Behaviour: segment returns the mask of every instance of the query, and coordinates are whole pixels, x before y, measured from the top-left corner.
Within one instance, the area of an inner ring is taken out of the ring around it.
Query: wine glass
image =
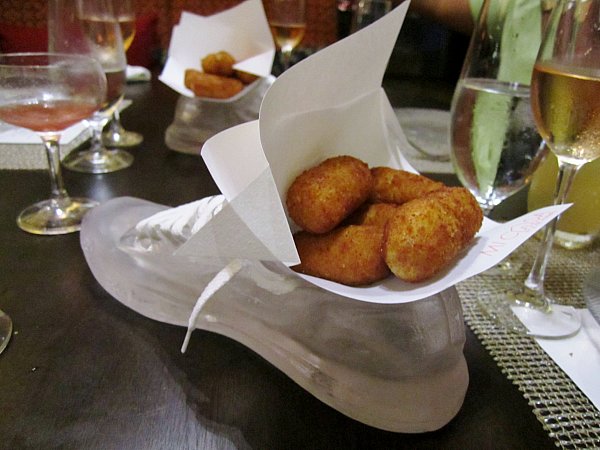
[[[62,180],[59,151],[59,140],[62,131],[80,121],[85,119],[99,109],[105,97],[106,87],[106,80],[101,67],[95,60],[86,56],[44,53],[0,54],[0,120],[10,124],[29,129],[37,133],[45,146],[49,167],[51,191],[50,199],[36,203],[22,211],[18,217],[17,222],[20,228],[30,233],[46,235],[63,234],[79,230],[82,218],[87,211],[97,205],[97,202],[84,198],[73,198],[68,195]]]
[[[266,0],[264,3],[266,13],[270,28],[276,44],[280,51],[282,71],[287,70],[291,64],[291,57],[293,51],[303,39],[306,28],[306,5],[305,0]]]
[[[352,27],[352,31],[355,32],[373,23],[392,10],[392,0],[359,0],[355,7]]]
[[[529,181],[535,169],[545,153],[545,146],[536,128],[530,105],[530,79],[538,45],[531,44],[541,40],[541,10],[535,26],[525,30],[515,29],[513,11],[519,7],[516,0],[485,0],[467,52],[451,105],[451,159],[457,176],[462,184],[470,190],[482,208],[484,215],[489,217],[494,207],[524,187]],[[513,274],[521,265],[511,256],[489,271],[488,275]]]
[[[554,198],[554,204],[563,204],[576,173],[584,165],[600,157],[600,31],[600,0],[560,0],[552,12],[534,68],[532,79],[532,109],[538,129],[550,149],[557,158],[559,167]],[[545,291],[544,284],[546,269],[550,256],[557,219],[545,227],[543,238],[533,265],[521,291],[508,292],[506,296],[512,306],[511,310],[520,320],[515,325],[511,320],[514,316],[507,314],[503,324],[517,332],[540,337],[560,338],[570,336],[577,332],[581,325],[581,319],[576,309],[557,304]]]
[[[143,141],[143,136],[139,133],[127,130],[121,125],[119,106],[121,102],[120,100],[113,114],[108,126],[103,135],[103,141],[104,145],[110,148],[121,147],[130,147],[138,145]],[[132,43],[135,35],[135,12],[132,4],[132,0],[113,0],[114,13],[120,26],[123,42],[123,46],[126,53]]]
[[[50,6],[49,33],[50,48],[54,51],[90,54],[100,63],[106,76],[107,84],[106,98],[101,108],[94,113],[88,120],[92,130],[91,148],[78,152],[72,152],[63,159],[63,165],[71,170],[88,173],[109,173],[129,167],[133,161],[133,155],[122,149],[107,149],[102,143],[102,132],[123,97],[126,78],[126,60],[120,28],[113,10],[112,0],[53,0]]]

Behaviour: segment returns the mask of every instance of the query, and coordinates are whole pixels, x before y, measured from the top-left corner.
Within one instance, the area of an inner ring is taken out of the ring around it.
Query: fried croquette
[[[205,73],[226,77],[230,77],[234,75],[234,70],[233,66],[236,62],[232,55],[225,51],[221,51],[209,54],[200,60],[202,69]]]
[[[239,70],[235,70],[234,73],[235,77],[240,80],[243,84],[247,85],[250,84],[259,78],[259,76],[257,75],[242,71]]]
[[[421,175],[401,170],[384,167],[376,167],[371,169],[373,180],[373,189],[369,200],[373,203],[381,202],[401,204],[424,196],[431,192],[436,191],[445,187],[443,183],[435,181]]]
[[[296,178],[288,190],[286,201],[288,212],[292,220],[303,230],[318,234],[331,231],[353,212],[364,203],[371,191],[372,185],[371,173],[367,165],[358,159],[350,156],[338,156],[327,159],[320,164],[305,171]]]
[[[395,213],[399,207],[399,205],[388,203],[367,203],[363,205],[350,216],[345,223],[357,225],[377,225],[384,226],[387,222]]]
[[[200,71],[188,68],[185,72],[184,83],[187,88],[193,91],[196,96],[203,97],[222,99],[230,98],[240,92],[243,88],[242,82],[234,78],[230,78],[211,74],[204,73]]]
[[[466,188],[444,188],[420,198],[410,201],[399,207],[394,217],[389,220],[385,228],[383,252],[386,263],[392,272],[403,281],[416,282],[426,280],[448,265],[471,241],[481,225],[483,217],[481,209],[472,194]]]
[[[353,286],[367,285],[383,279],[391,273],[383,259],[382,248],[384,234],[383,227],[372,225],[351,225],[344,227],[340,227],[328,233],[317,235],[301,231],[295,234],[294,238],[301,262],[298,266],[291,267],[298,272]]]
[[[201,71],[193,69],[186,69],[184,73],[184,84],[186,88],[191,89],[192,89],[192,85],[197,81],[202,73]]]

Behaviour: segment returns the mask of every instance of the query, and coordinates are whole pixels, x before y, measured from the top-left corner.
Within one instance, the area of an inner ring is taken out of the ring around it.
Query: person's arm
[[[474,26],[474,21],[469,0],[412,0],[410,7],[411,10],[423,16],[441,23],[454,30],[466,34],[471,34]]]

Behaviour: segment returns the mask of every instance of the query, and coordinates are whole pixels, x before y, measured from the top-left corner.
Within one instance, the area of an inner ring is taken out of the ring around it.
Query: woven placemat
[[[533,412],[559,448],[572,449],[600,448],[600,412],[544,350],[531,338],[507,331],[497,326],[477,307],[477,300],[484,295],[500,293],[512,288],[518,288],[525,279],[533,262],[540,241],[534,238],[527,242],[513,254],[515,260],[523,264],[513,275],[480,275],[460,283],[457,287],[462,300],[465,319],[468,325],[492,356],[504,374],[517,386],[532,408]],[[547,270],[545,288],[560,303],[582,308],[586,306],[582,291],[582,283],[586,275],[600,264],[600,244],[589,249],[573,251],[555,247]]]
[[[31,144],[0,143],[0,169],[17,170],[48,170],[48,163],[45,150],[42,142],[40,138],[39,143]],[[90,138],[90,133],[85,130],[68,142],[60,145],[60,155],[62,161],[69,153],[77,148]]]

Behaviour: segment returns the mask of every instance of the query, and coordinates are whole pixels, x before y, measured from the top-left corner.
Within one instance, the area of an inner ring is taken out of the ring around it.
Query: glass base
[[[564,231],[560,230],[556,230],[554,238],[554,243],[559,245],[564,248],[571,250],[580,249],[588,247],[593,244],[598,236],[597,234],[583,234],[571,233]]]
[[[553,241],[554,245],[559,246],[568,250],[577,250],[589,247],[597,241],[600,237],[600,233],[593,233],[581,234],[568,232],[558,229],[555,232]],[[535,236],[538,240],[543,238],[543,230],[536,233]]]
[[[92,151],[72,152],[63,159],[62,164],[67,168],[74,171],[86,173],[92,173],[96,174],[113,172],[127,168],[133,163],[133,155],[123,150],[115,149],[99,152]]]
[[[0,309],[0,353],[2,353],[8,344],[12,335],[13,329],[12,321],[10,317]]]
[[[143,136],[139,133],[131,131],[122,130],[118,132],[107,131],[103,135],[103,143],[106,147],[111,148],[120,148],[133,147],[138,145],[143,142]]]
[[[583,290],[587,306],[595,320],[600,324],[600,269],[597,269],[589,274],[584,281]]]
[[[85,198],[67,198],[62,200],[48,200],[42,201],[28,207],[20,213],[17,219],[17,223],[20,228],[25,231],[33,234],[44,235],[53,235],[64,234],[79,231],[83,217],[88,211],[98,205],[98,202]]]
[[[523,265],[523,263],[521,260],[511,254],[506,258],[497,264],[481,274],[484,276],[516,276]]]
[[[576,334],[581,327],[581,318],[579,312],[574,307],[556,304],[550,304],[548,308],[537,307],[530,303],[517,301],[511,294],[499,295],[486,296],[478,300],[477,305],[482,312],[499,326],[511,332],[532,337],[555,339],[570,337]]]

